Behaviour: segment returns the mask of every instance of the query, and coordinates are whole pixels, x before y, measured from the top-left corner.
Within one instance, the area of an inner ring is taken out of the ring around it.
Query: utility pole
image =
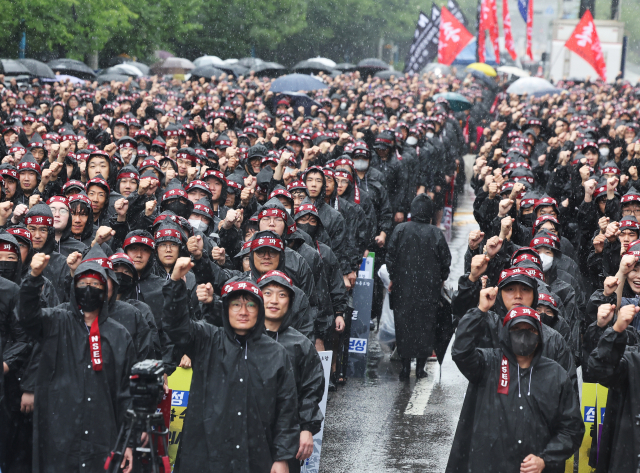
[[[26,33],[25,20],[21,18],[20,22],[21,30],[21,39],[20,37],[18,56],[21,59],[25,58],[26,50]]]

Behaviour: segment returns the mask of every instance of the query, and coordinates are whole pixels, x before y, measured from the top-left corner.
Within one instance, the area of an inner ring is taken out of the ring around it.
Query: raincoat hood
[[[232,297],[236,295],[243,294],[254,298],[258,301],[259,307],[258,318],[255,325],[248,332],[246,340],[256,340],[260,338],[264,331],[265,312],[264,307],[263,297],[261,292],[257,285],[250,281],[233,281],[224,285],[222,289],[223,314],[222,319],[225,332],[231,340],[237,340],[237,334],[231,326],[229,319],[229,302]]]
[[[411,203],[410,209],[411,217],[411,221],[423,223],[430,223],[433,217],[433,204],[432,200],[428,197],[426,192],[415,197]]]

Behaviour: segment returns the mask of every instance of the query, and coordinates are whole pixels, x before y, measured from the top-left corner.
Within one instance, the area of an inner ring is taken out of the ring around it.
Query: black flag
[[[421,44],[423,42],[425,30],[429,28],[431,23],[430,19],[422,12],[420,12],[419,19],[414,33],[414,37],[405,61],[404,72],[417,71],[414,67],[418,59],[416,55],[414,54],[416,50]]]
[[[467,20],[459,6],[456,0],[448,0],[447,5],[447,9],[452,13],[454,17],[468,29],[468,24]]]

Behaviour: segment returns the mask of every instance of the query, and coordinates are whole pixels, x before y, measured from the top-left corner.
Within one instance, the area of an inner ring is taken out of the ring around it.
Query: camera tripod
[[[133,455],[133,471],[137,473],[143,472],[148,473],[170,473],[171,469],[168,456],[168,438],[169,430],[165,426],[162,413],[149,413],[139,412],[129,409],[126,414],[126,419],[118,435],[115,446],[105,463],[104,469],[110,473],[117,473],[132,436],[134,440]],[[146,447],[139,445],[141,433],[146,433],[148,442]],[[159,456],[157,450],[158,442],[162,442],[164,456]]]

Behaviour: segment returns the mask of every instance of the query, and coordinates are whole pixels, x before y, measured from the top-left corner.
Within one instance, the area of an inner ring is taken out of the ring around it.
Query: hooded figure
[[[88,471],[101,471],[124,421],[126,410],[130,407],[129,378],[135,355],[135,349],[130,335],[124,327],[109,317],[107,279],[106,271],[97,262],[84,262],[75,271],[75,283],[70,287],[70,304],[47,309],[41,307],[40,297],[43,281],[41,274],[31,272],[21,284],[19,318],[27,334],[42,344],[42,354],[35,390],[33,472],[61,472],[78,471],[83,464]],[[97,279],[104,286],[102,290],[89,286],[79,289],[75,286],[82,278]],[[85,317],[81,308],[100,311],[90,328],[85,324]]]
[[[298,405],[294,373],[286,349],[270,338],[264,331],[265,316],[262,295],[258,287],[251,281],[230,282],[223,287],[223,328],[191,320],[185,283],[172,277],[163,287],[164,302],[163,323],[169,337],[193,361],[193,375],[190,391],[192,409],[186,419],[179,453],[175,466],[176,473],[195,472],[239,471],[257,473],[269,473],[274,462],[294,459],[298,450],[300,430],[297,409]],[[257,317],[254,325],[242,331],[233,328],[230,319],[230,305],[239,301],[240,310]]]
[[[285,347],[291,361],[295,377],[298,402],[298,415],[301,432],[307,431],[314,435],[319,432],[324,417],[319,407],[324,391],[324,374],[320,358],[312,342],[290,325],[300,308],[296,300],[291,279],[283,273],[278,271],[270,271],[260,278],[257,283],[266,298],[265,289],[270,290],[269,286],[274,284],[286,290],[289,296],[288,310],[280,320],[280,324],[276,331],[270,330],[268,320],[266,331],[267,335]],[[300,472],[300,461],[292,458],[289,462],[289,473]],[[265,307],[265,311],[269,314],[269,307]]]
[[[395,321],[398,353],[403,360],[403,377],[408,377],[412,358],[418,358],[416,376],[422,377],[424,364],[433,351],[437,309],[442,285],[448,278],[451,261],[451,255],[442,231],[430,224],[433,214],[433,203],[426,194],[420,194],[414,198],[411,204],[411,221],[399,224],[395,229],[389,241],[387,256],[387,267],[392,284],[391,295]]]
[[[55,237],[55,231],[53,225],[53,215],[48,205],[42,203],[38,203],[31,208],[25,216],[25,224],[32,236],[32,240],[34,251],[44,253],[51,257],[43,273],[44,277],[53,283],[60,301],[64,301],[68,300],[68,293],[65,289],[64,280],[69,271],[66,261],[66,257],[54,250],[57,244]],[[41,229],[46,226],[47,228],[47,235],[43,244],[36,245],[35,241],[34,230]]]
[[[519,305],[508,312],[499,327],[499,345],[493,348],[481,348],[483,335],[482,318],[465,316],[459,324],[452,350],[453,359],[469,383],[446,471],[448,473],[461,472],[513,472],[521,470],[521,465],[533,455],[544,462],[544,471],[559,473],[565,471],[565,461],[573,455],[583,441],[584,429],[579,402],[567,372],[557,363],[543,356],[546,334],[538,313],[530,307]]]
[[[298,314],[299,318],[295,319],[291,325],[310,339],[315,342],[314,327],[318,312],[318,307],[310,302],[312,297],[316,300],[315,288],[309,267],[299,254],[289,248],[285,247],[283,242],[278,235],[270,231],[257,231],[248,244],[246,250],[250,257],[250,270],[245,272],[236,270],[223,269],[206,257],[197,258],[194,254],[193,259],[195,264],[193,271],[196,277],[196,284],[203,284],[210,283],[218,293],[227,281],[257,281],[262,275],[270,270],[277,270],[282,272],[292,279],[296,296],[305,310]],[[265,271],[260,272],[254,261],[254,253],[262,248],[269,252],[273,259],[273,253],[277,252],[279,260],[277,265],[273,264]],[[295,265],[290,269],[290,260]],[[294,259],[289,255],[294,255],[300,260]],[[298,267],[297,262],[302,262]],[[300,276],[305,278],[300,280]]]
[[[70,254],[76,251],[81,253],[86,250],[87,246],[82,242],[72,237],[72,216],[70,212],[70,202],[64,197],[58,196],[54,196],[47,201],[47,205],[51,206],[51,204],[57,202],[62,203],[65,207],[58,211],[62,212],[66,210],[67,214],[67,223],[65,227],[62,231],[60,237],[56,242],[56,251],[66,257]],[[92,222],[87,222],[87,224],[91,229],[93,225]]]

